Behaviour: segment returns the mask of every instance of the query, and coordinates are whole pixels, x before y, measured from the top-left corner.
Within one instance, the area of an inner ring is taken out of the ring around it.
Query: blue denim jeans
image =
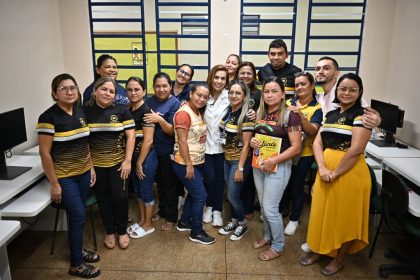
[[[74,267],[81,265],[84,261],[82,252],[83,248],[83,233],[86,217],[85,204],[90,184],[90,170],[81,175],[57,179],[62,189],[62,203],[63,203],[69,218],[68,225],[68,239],[70,251],[71,266]]]
[[[137,176],[136,171],[136,163],[138,159],[138,155],[134,156],[132,160],[132,168],[130,176],[134,191],[137,195],[138,199],[143,201],[146,206],[152,206],[155,204],[153,194],[153,184],[155,180],[155,176],[157,168],[158,163],[156,154],[154,150],[155,149],[151,149],[145,159],[143,163],[143,173],[145,174],[145,178],[141,179]]]
[[[222,211],[223,209],[224,185],[225,185],[224,178],[224,153],[218,154],[205,154],[204,173],[204,182],[205,188],[208,194],[206,205],[213,208],[213,211]]]
[[[304,187],[307,174],[311,166],[314,161],[314,156],[308,156],[304,157],[301,157],[297,165],[292,167],[291,176],[288,184],[286,190],[284,199],[285,207],[288,207],[288,203],[291,202],[292,204],[292,209],[288,220],[294,221],[298,221],[300,217],[304,204]]]
[[[251,169],[251,158],[247,158],[247,159],[243,167],[244,168],[243,173],[243,181],[239,182],[234,182],[234,176],[237,169],[239,161],[235,160],[230,161],[226,160],[224,164],[225,180],[227,187],[227,198],[230,203],[231,207],[231,215],[232,219],[235,219],[242,223],[245,221],[245,214],[244,203],[241,197],[241,193]]]
[[[185,202],[182,214],[181,221],[184,224],[189,224],[191,221],[192,229],[191,234],[198,234],[202,232],[202,224],[203,208],[205,204],[207,198],[207,194],[203,182],[203,165],[194,165],[194,178],[190,179],[191,180],[185,178],[186,172],[186,166],[176,163],[174,160],[172,163],[173,169],[175,173],[181,182],[186,188],[188,192]]]
[[[260,171],[260,169],[253,168],[254,179],[260,203],[264,226],[264,238],[272,242],[271,248],[276,251],[284,251],[284,229],[282,219],[279,210],[279,204],[290,177],[291,173],[291,167],[292,163],[290,159],[289,161],[277,165],[277,173],[264,173]]]

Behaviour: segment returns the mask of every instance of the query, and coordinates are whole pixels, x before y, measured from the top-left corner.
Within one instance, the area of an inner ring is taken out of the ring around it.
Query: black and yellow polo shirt
[[[73,114],[71,115],[63,111],[56,103],[40,115],[36,128],[38,135],[48,135],[53,137],[53,141],[51,151],[51,155],[53,162],[54,170],[57,178],[62,178],[80,175],[90,170],[92,166],[88,143],[89,129],[81,106],[76,104],[73,107]]]
[[[337,150],[346,151],[351,147],[352,131],[352,127],[363,127],[363,120],[362,118],[364,109],[359,105],[356,104],[340,114],[340,108],[329,112],[326,115],[324,123],[320,130],[324,149],[330,148]]]
[[[243,145],[241,139],[240,133],[245,132],[253,132],[254,130],[255,123],[249,119],[245,116],[242,123],[242,131],[238,134],[238,120],[242,111],[242,108],[234,112],[231,111],[231,107],[229,105],[227,112],[222,119],[219,124],[219,129],[222,134],[226,132],[226,141],[224,145],[224,155],[226,160],[239,160]],[[249,155],[252,153],[250,148]]]
[[[135,144],[134,155],[137,156],[139,155],[143,141],[143,127],[155,127],[155,123],[145,123],[143,119],[145,114],[151,113],[151,110],[149,106],[145,103],[142,106],[134,110],[131,109],[131,113],[135,123],[135,135],[136,139]]]
[[[106,108],[102,108],[95,103],[91,106],[84,106],[84,112],[90,129],[89,144],[93,162],[93,165],[97,167],[111,167],[122,162],[125,157],[125,130],[134,129],[135,127],[134,121],[127,107],[123,105],[112,105]]]

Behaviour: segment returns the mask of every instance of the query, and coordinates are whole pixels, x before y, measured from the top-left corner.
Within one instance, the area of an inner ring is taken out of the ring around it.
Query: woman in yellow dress
[[[361,78],[357,74],[349,73],[342,76],[338,81],[336,91],[336,101],[341,105],[338,109],[331,111],[326,115],[324,123],[316,137],[313,146],[314,153],[319,169],[313,189],[312,203],[307,238],[308,245],[312,249],[313,254],[302,259],[301,264],[305,266],[313,264],[326,255],[334,258],[320,272],[325,275],[333,275],[343,268],[345,255],[358,252],[368,245],[368,234],[369,200],[371,188],[371,181],[369,171],[364,158],[364,151],[371,134],[371,130],[364,127],[362,118],[363,110],[360,103],[363,92],[363,86]]]

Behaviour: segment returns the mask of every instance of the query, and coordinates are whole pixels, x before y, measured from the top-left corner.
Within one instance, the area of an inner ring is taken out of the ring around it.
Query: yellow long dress
[[[360,155],[356,163],[352,168],[332,182],[322,182],[318,172],[313,188],[312,203],[307,238],[308,245],[314,252],[335,257],[344,242],[355,240],[347,253],[355,253],[368,246],[369,210],[371,183],[370,174],[363,155]],[[327,119],[321,130],[324,147],[328,146],[337,147],[337,149],[327,148],[324,152],[324,160],[329,170],[335,170],[350,146],[351,136],[351,130],[353,126],[361,126],[361,117],[363,110],[348,110],[342,113],[336,112],[327,114]]]

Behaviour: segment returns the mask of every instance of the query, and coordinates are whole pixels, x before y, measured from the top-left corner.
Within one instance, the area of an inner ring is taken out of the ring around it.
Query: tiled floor
[[[262,250],[253,249],[252,242],[262,234],[262,225],[258,219],[259,212],[255,212],[253,219],[248,223],[249,231],[241,241],[230,241],[228,237],[219,235],[216,229],[209,225],[205,225],[206,231],[217,238],[216,244],[208,246],[189,242],[187,232],[179,232],[175,229],[169,232],[160,231],[161,221],[156,222],[156,232],[144,238],[131,241],[129,248],[123,251],[117,247],[111,251],[102,245],[103,237],[103,230],[96,210],[96,224],[99,247],[98,251],[102,260],[97,264],[101,271],[101,275],[96,279],[259,279],[291,279],[295,280],[325,278],[319,271],[325,261],[309,267],[303,267],[297,262],[304,254],[300,249],[300,244],[305,240],[309,207],[305,206],[302,221],[295,236],[286,237],[286,247],[284,255],[270,262],[263,262],[257,259],[257,253]],[[51,232],[25,231],[8,246],[9,257],[13,279],[76,279],[67,275],[68,267],[68,249],[66,232],[59,232],[57,235],[55,256],[51,256],[49,252],[51,241]],[[360,253],[349,257],[343,270],[331,278],[338,279],[379,279],[377,270],[380,263],[390,263],[383,256],[384,249],[397,241],[391,235],[381,235],[373,259],[368,259],[368,248]],[[87,223],[85,233],[85,244],[88,248],[92,248],[90,225]],[[130,216],[136,220],[138,212],[135,199],[130,200]],[[401,279],[401,276],[390,276],[390,279]],[[225,219],[229,211],[225,211]]]

